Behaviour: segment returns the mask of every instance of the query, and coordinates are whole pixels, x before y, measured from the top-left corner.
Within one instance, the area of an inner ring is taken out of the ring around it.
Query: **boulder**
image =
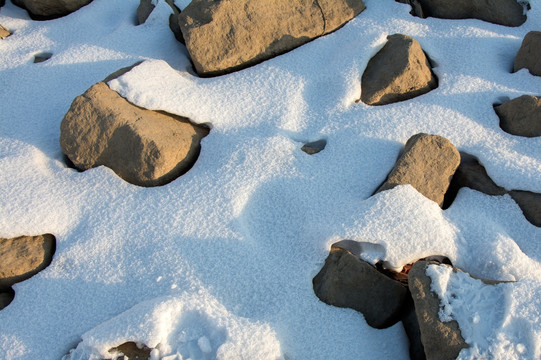
[[[15,238],[5,239],[0,239],[0,290],[4,292],[14,284],[27,279],[36,274],[45,268],[51,263],[56,247],[56,240],[54,236],[50,234],[35,236],[23,236]]]
[[[541,194],[528,191],[514,190],[510,190],[509,194],[515,201],[518,204],[527,220],[534,225],[541,228]]]
[[[3,39],[7,37],[11,34],[8,29],[7,29],[3,26],[0,23],[0,39]]]
[[[156,5],[154,4],[152,0],[140,0],[139,6],[138,7],[136,11],[137,17],[137,22],[139,25],[144,24],[154,9]]]
[[[402,306],[408,292],[406,287],[398,281],[393,280],[379,272],[374,266],[360,259],[349,251],[333,245],[322,269],[313,279],[313,290],[320,300],[330,305],[341,307],[351,308],[362,313],[366,321],[370,326],[381,329],[392,325],[399,321],[402,314]]]
[[[500,119],[500,127],[506,132],[515,135],[527,137],[534,137],[541,136],[541,97],[529,95],[524,95],[494,107],[495,110]]]
[[[442,206],[444,200],[444,196],[449,186],[454,173],[460,163],[460,155],[458,151],[449,140],[437,135],[430,135],[421,133],[411,137],[406,143],[404,151],[389,174],[386,180],[376,192],[391,189],[398,185],[410,184],[422,194]]]
[[[412,6],[412,13],[417,16],[422,17],[431,17],[447,19],[466,19],[470,18],[477,19],[501,25],[515,27],[522,25],[526,21],[525,8],[528,5],[523,5],[514,0],[407,0]],[[403,0],[399,2],[406,2]]]
[[[431,290],[431,279],[426,273],[426,269],[430,262],[422,261],[417,261],[409,271],[409,289],[414,302],[415,311],[419,326],[421,339],[427,360],[435,359],[434,360],[456,359],[461,350],[468,347],[461,334],[458,323],[455,321],[444,322],[439,319],[440,300],[436,294]]]
[[[178,18],[180,27],[193,63],[198,74],[202,76],[220,75],[242,69],[291,50],[313,39],[336,30],[365,9],[362,0],[300,0],[292,2],[288,0],[263,1],[259,0],[193,0],[180,14]]]
[[[361,79],[361,100],[368,105],[383,105],[410,99],[428,92],[437,87],[437,80],[431,69],[429,62],[419,43],[414,39],[406,35],[395,34],[387,37],[388,41],[382,49],[369,61]]]
[[[36,20],[46,20],[61,17],[69,14],[90,3],[93,0],[11,0],[14,4],[27,10],[32,18]]]
[[[157,186],[166,184],[189,170],[195,162],[200,152],[200,140],[210,132],[207,127],[191,124],[187,118],[140,108],[130,103],[108,87],[104,82],[99,82],[75,99],[61,124],[60,144],[63,152],[78,169],[85,170],[102,165],[109,167],[123,179],[133,184],[141,186]]]
[[[514,72],[515,72],[523,68],[527,68],[532,75],[541,76],[541,62],[538,60],[541,56],[541,31],[531,31],[525,35],[520,48],[515,58],[514,65]]]

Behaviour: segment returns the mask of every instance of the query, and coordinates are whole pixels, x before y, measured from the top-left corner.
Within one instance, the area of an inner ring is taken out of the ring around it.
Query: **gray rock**
[[[293,49],[313,39],[333,31],[343,25],[364,10],[365,6],[361,0],[300,0],[293,2],[286,0],[263,1],[257,0],[193,0],[179,15],[179,25],[198,75],[207,76],[220,75],[248,67]]]
[[[306,153],[310,155],[312,155],[318,153],[323,150],[326,146],[326,140],[322,139],[316,141],[307,143],[302,146],[301,150]]]
[[[137,20],[139,25],[144,24],[154,9],[156,5],[152,3],[152,0],[140,0],[140,2],[136,12],[137,12]]]
[[[508,101],[501,105],[493,107],[500,119],[500,127],[506,132],[515,135],[527,137],[534,137],[541,136],[541,97],[528,95],[524,95],[509,101]]]
[[[541,58],[541,31],[531,31],[525,35],[520,48],[515,58],[514,65],[514,72],[515,72],[523,68],[527,68],[532,75],[541,76],[541,61],[538,60]]]
[[[372,265],[363,261],[349,251],[333,246],[322,269],[313,279],[313,287],[315,293],[321,301],[334,306],[351,308],[360,312],[364,315],[366,322],[371,326],[377,328],[385,328],[394,324],[400,319],[403,303],[407,295],[406,287],[397,281],[391,279],[382,274]]]
[[[515,190],[511,190],[509,194],[515,201],[518,204],[527,220],[534,225],[541,228],[541,194],[528,191]]]
[[[39,20],[53,19],[67,15],[90,3],[93,0],[11,0],[14,4],[27,10],[32,18]]]
[[[439,319],[440,300],[436,294],[431,290],[431,281],[430,277],[426,275],[426,269],[431,262],[419,261],[409,270],[409,289],[413,299],[421,336],[421,339],[427,360],[437,360],[456,359],[461,350],[468,347],[461,334],[457,321],[444,322]]]
[[[4,291],[9,288],[14,284],[30,278],[45,268],[51,263],[56,247],[56,240],[54,236],[50,234],[35,236],[23,236],[15,238],[5,239],[0,239],[0,290]]]
[[[104,82],[99,82],[74,100],[61,125],[60,145],[64,153],[78,169],[85,170],[102,165],[109,167],[123,179],[133,184],[141,186],[158,186],[170,182],[191,168],[199,155],[201,139],[209,133],[208,128],[192,124],[186,118],[140,108],[130,103],[108,87]]]
[[[125,359],[134,360],[148,360],[152,359],[151,354],[152,349],[143,344],[139,345],[134,342],[127,342],[115,347],[110,349],[108,352],[113,355],[117,355],[123,354]]]
[[[382,49],[369,61],[361,79],[361,100],[365,103],[371,105],[383,105],[410,99],[428,92],[437,87],[437,79],[432,73],[430,64],[419,43],[411,37],[400,34],[395,34],[387,37],[388,41]]]
[[[501,25],[514,27],[522,25],[526,21],[525,6],[520,4],[515,0],[409,0],[414,14],[420,17],[433,17],[447,19],[466,19],[470,18],[477,19]]]
[[[0,39],[3,39],[7,37],[11,34],[8,29],[7,29],[3,26],[0,23]]]
[[[413,136],[407,141],[404,151],[389,174],[386,180],[376,192],[391,189],[398,185],[410,184],[422,194],[442,206],[444,200],[444,196],[449,186],[452,177],[460,163],[460,154],[450,141],[440,136],[421,133]]]
[[[175,4],[173,0],[166,0],[166,1],[172,9],[173,13],[169,16],[169,26],[175,37],[180,43],[185,44],[185,41],[182,34],[179,24],[179,17],[181,12],[180,10]]]

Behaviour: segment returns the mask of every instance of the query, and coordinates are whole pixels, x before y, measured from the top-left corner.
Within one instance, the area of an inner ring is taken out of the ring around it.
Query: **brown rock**
[[[444,200],[444,196],[449,186],[452,177],[460,163],[460,155],[457,149],[453,146],[449,140],[437,135],[430,135],[421,133],[413,136],[407,141],[404,151],[389,174],[386,180],[376,192],[391,189],[398,185],[410,184],[422,194],[442,206]]]
[[[508,101],[501,105],[493,107],[500,119],[500,127],[506,132],[515,135],[527,137],[534,137],[541,136],[541,97],[528,95],[524,95],[509,101]]]
[[[515,190],[511,190],[509,194],[515,201],[518,204],[527,220],[534,225],[541,228],[541,194],[528,191]]]
[[[400,320],[403,303],[407,295],[407,288],[397,281],[393,280],[379,272],[375,267],[365,262],[348,251],[333,245],[323,267],[313,280],[314,291],[320,300],[330,305],[351,308],[360,312],[364,315],[366,322],[371,326],[377,328],[385,328],[392,325]]]
[[[413,8],[413,12],[416,16],[425,17],[433,17],[447,19],[466,19],[470,18],[477,19],[501,25],[514,27],[522,25],[526,20],[526,16],[524,12],[525,7],[514,0],[408,0]]]
[[[541,31],[531,31],[525,35],[520,48],[515,58],[514,65],[514,72],[515,72],[523,68],[527,68],[532,75],[541,76],[541,63],[539,60],[541,56]]]
[[[56,241],[54,236],[50,234],[35,236],[24,236],[8,239],[0,239],[0,290],[9,288],[14,284],[27,279],[36,274],[45,268],[51,263],[56,247]]]
[[[3,39],[7,37],[11,34],[8,29],[7,29],[3,26],[0,23],[0,39]]]
[[[61,124],[60,144],[63,152],[78,169],[85,170],[102,165],[109,167],[122,178],[130,183],[142,186],[158,186],[170,182],[191,168],[200,153],[200,140],[210,132],[206,127],[191,124],[188,119],[169,114],[143,109],[133,105],[112,90],[104,82],[99,82],[75,99]]]
[[[360,13],[366,8],[361,0],[300,0],[292,2],[288,0],[263,1],[259,0],[194,0],[179,14],[179,25],[198,75],[210,76],[223,74],[244,68],[255,64],[293,49],[315,38],[335,30]]]
[[[426,93],[437,87],[437,81],[431,70],[429,62],[419,43],[411,37],[400,34],[395,34],[387,37],[388,41],[385,45],[369,62],[361,80],[361,100],[365,103],[371,105],[382,105],[407,100]]]
[[[409,270],[409,289],[413,299],[421,336],[422,345],[423,345],[427,360],[435,360],[456,359],[461,350],[468,347],[462,336],[457,322],[453,320],[449,322],[442,322],[439,317],[440,300],[436,294],[431,291],[431,278],[425,274],[429,262],[419,261]]]
[[[155,6],[152,2],[152,0],[140,0],[139,6],[138,7],[136,11],[138,24],[140,25],[146,22],[147,19],[155,8]]]
[[[34,20],[44,20],[58,18],[69,14],[90,3],[93,0],[11,0],[16,5],[26,9]]]
[[[152,349],[149,348],[145,345],[139,346],[134,342],[127,342],[120,345],[109,350],[109,353],[115,355],[123,354],[125,359],[134,360],[147,360],[151,359],[151,353]]]

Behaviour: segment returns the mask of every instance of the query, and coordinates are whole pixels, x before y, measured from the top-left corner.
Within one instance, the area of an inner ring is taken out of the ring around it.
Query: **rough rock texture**
[[[387,37],[388,41],[385,45],[369,62],[361,80],[361,100],[365,103],[371,105],[382,105],[407,100],[426,93],[437,87],[437,80],[433,73],[429,62],[419,43],[408,35],[395,34]]]
[[[541,228],[541,194],[527,191],[512,190],[508,193],[515,201],[518,204],[527,220],[534,225]]]
[[[50,234],[35,236],[24,236],[8,239],[0,239],[0,290],[7,289],[16,283],[27,279],[36,274],[45,268],[51,263],[56,247],[56,241],[54,236]]]
[[[33,63],[39,63],[44,62],[50,59],[51,58],[53,54],[49,52],[43,52],[38,54],[37,53],[34,57],[34,59]]]
[[[437,135],[430,135],[421,133],[411,137],[406,143],[404,151],[389,174],[386,180],[377,191],[378,192],[391,189],[398,185],[410,184],[422,194],[442,206],[444,200],[444,196],[449,186],[452,177],[460,163],[460,155],[458,151],[449,140]]]
[[[137,21],[139,25],[145,23],[147,19],[155,8],[155,4],[152,3],[152,0],[140,0],[140,2],[136,12],[137,14]]]
[[[400,320],[402,305],[407,295],[407,288],[400,283],[387,277],[376,270],[374,266],[361,260],[350,252],[346,250],[333,246],[323,268],[313,279],[313,286],[315,294],[324,302],[334,306],[351,308],[362,313],[370,326],[377,328],[384,328],[392,325]]]
[[[312,155],[318,153],[323,150],[326,146],[326,140],[322,139],[316,141],[307,143],[302,146],[301,150],[306,153],[310,155]]]
[[[288,51],[318,37],[333,31],[363,11],[365,7],[361,0],[300,0],[292,2],[288,0],[194,0],[179,14],[179,25],[198,75],[207,76],[220,75],[247,67]]]
[[[433,17],[447,19],[465,19],[470,18],[477,19],[501,25],[516,27],[521,25],[525,22],[527,17],[524,14],[524,6],[520,4],[515,0],[405,0],[399,1],[412,4],[412,13],[417,16],[422,17]]]
[[[524,95],[509,101],[508,101],[501,105],[493,107],[500,119],[500,127],[506,132],[515,135],[527,137],[532,137],[541,136],[541,97],[528,95]]]
[[[0,23],[0,39],[3,39],[7,37],[11,34],[8,29],[7,29],[3,26]]]
[[[25,8],[34,19],[39,20],[51,19],[61,17],[69,14],[90,3],[93,0],[11,0],[16,5]]]
[[[514,72],[515,72],[523,68],[527,68],[532,75],[541,76],[541,61],[538,60],[541,58],[541,31],[531,31],[525,35],[520,48],[515,58],[514,65]]]
[[[62,150],[77,168],[84,170],[103,165],[112,169],[122,178],[130,183],[142,186],[158,186],[170,182],[191,168],[200,153],[200,140],[210,132],[207,128],[191,124],[186,118],[143,109],[131,104],[103,82],[99,82],[73,101],[71,107],[61,123],[60,143]]]
[[[468,346],[462,337],[457,321],[443,322],[439,319],[440,300],[435,293],[431,292],[431,281],[430,277],[426,275],[426,268],[431,263],[423,261],[419,261],[409,270],[409,289],[413,299],[419,325],[421,335],[421,339],[427,359],[442,360],[449,359],[456,359],[460,351]]]

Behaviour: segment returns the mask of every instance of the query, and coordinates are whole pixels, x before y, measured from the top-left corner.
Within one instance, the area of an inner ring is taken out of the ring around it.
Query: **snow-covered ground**
[[[492,104],[526,94],[541,95],[541,77],[532,76],[527,70],[511,73],[513,61],[525,34],[541,26],[541,2],[532,0],[527,22],[516,29],[474,20],[423,19],[411,16],[409,6],[390,0],[365,0],[367,9],[340,30],[251,68],[225,76],[203,79],[194,75],[185,47],[176,41],[167,24],[171,8],[161,0],[145,24],[135,27],[136,0],[97,0],[67,17],[38,23],[8,1],[0,10],[0,23],[14,33],[0,43],[0,238],[51,233],[57,238],[57,250],[51,266],[32,278],[14,286],[16,297],[0,314],[0,359],[59,359],[81,343],[70,359],[106,357],[108,349],[131,340],[153,347],[155,359],[400,359],[408,357],[408,340],[400,323],[382,331],[369,327],[359,312],[325,305],[313,294],[312,279],[322,267],[331,244],[345,238],[374,244],[375,254],[397,267],[428,255],[446,255],[457,266],[481,278],[517,281],[488,288],[472,279],[436,269],[430,273],[472,348],[461,354],[467,357],[540,359],[541,355],[541,229],[530,224],[510,196],[493,197],[463,188],[450,209],[443,211],[408,185],[371,196],[390,171],[406,139],[419,132],[443,135],[460,150],[478,157],[495,183],[506,188],[541,192],[541,138],[522,138],[502,132]],[[59,143],[60,123],[74,98],[114,71],[144,59],[144,63],[108,85],[137,105],[181,115],[212,126],[196,165],[186,174],[163,187],[143,188],[126,183],[105,166],[80,173],[65,166]],[[360,78],[370,58],[385,44],[387,34],[402,33],[416,38],[434,63],[440,87],[422,96],[396,104],[374,107],[355,102],[360,96]],[[299,149],[305,142],[326,139],[326,149],[310,157]],[[54,54],[47,62],[33,64],[33,56],[44,51]]]

